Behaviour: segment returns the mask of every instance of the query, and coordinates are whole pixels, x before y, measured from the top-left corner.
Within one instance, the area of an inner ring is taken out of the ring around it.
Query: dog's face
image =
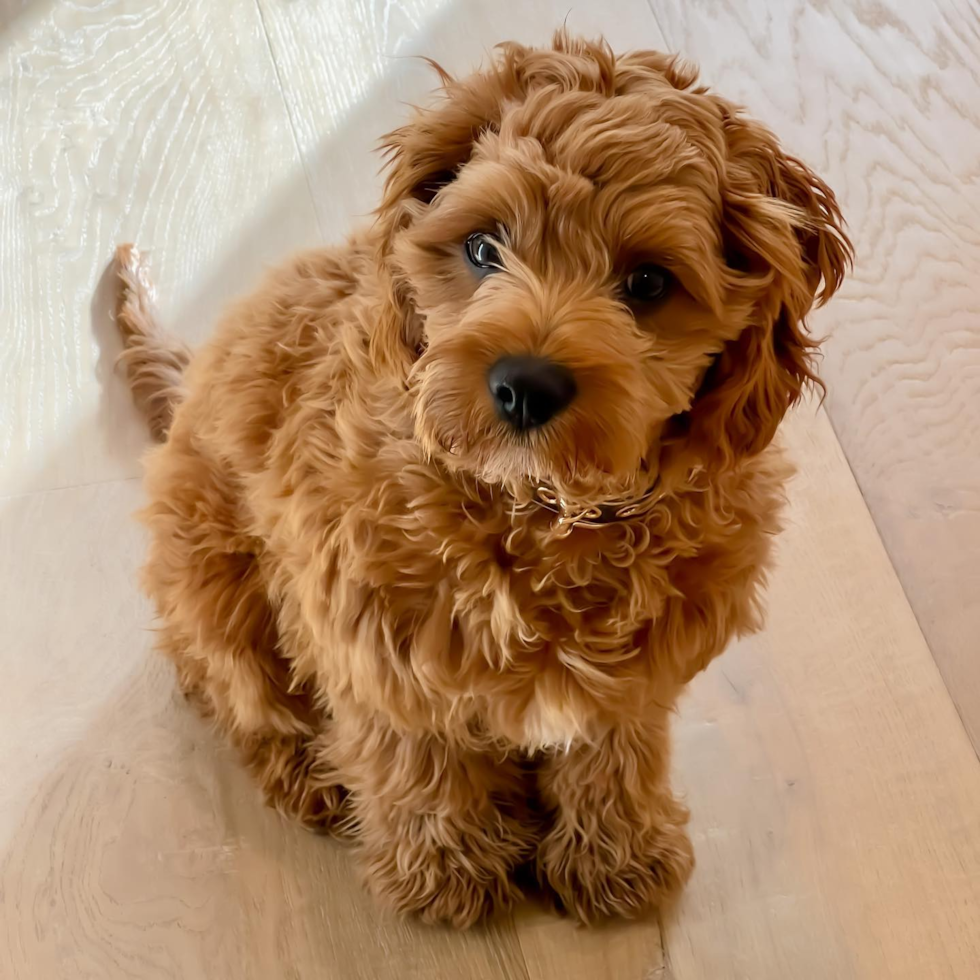
[[[766,447],[785,411],[812,377],[808,362],[813,346],[801,324],[823,280],[824,299],[839,285],[849,254],[833,195],[811,172],[782,153],[769,131],[740,117],[730,104],[693,86],[694,76],[657,53],[642,53],[616,59],[606,48],[558,37],[551,52],[506,45],[493,69],[460,82],[445,79],[443,101],[391,136],[393,163],[381,212],[382,264],[391,284],[390,320],[372,340],[379,359],[402,374],[414,395],[417,434],[426,450],[448,465],[513,490],[545,481],[570,499],[594,501],[642,492],[669,461],[725,467]]]

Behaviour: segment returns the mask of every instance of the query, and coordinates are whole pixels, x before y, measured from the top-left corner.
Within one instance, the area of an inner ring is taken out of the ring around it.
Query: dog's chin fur
[[[804,315],[839,286],[850,253],[833,193],[763,128],[696,83],[690,68],[654,52],[615,57],[607,47],[558,35],[551,50],[504,45],[490,67],[462,81],[444,77],[440,99],[388,138],[389,178],[375,224],[340,248],[303,254],[270,276],[191,361],[156,332],[138,253],[122,251],[120,310],[130,376],[157,432],[170,432],[147,461],[149,554],[144,581],[161,614],[160,645],[176,664],[181,684],[237,743],[273,805],[309,825],[354,835],[373,891],[397,909],[465,926],[516,898],[515,871],[528,861],[561,906],[586,921],[662,903],[691,873],[692,853],[668,780],[668,716],[683,685],[735,636],[759,626],[758,599],[787,470],[770,443],[786,410],[814,378]],[[486,373],[501,355],[547,357],[571,370],[579,392],[566,410],[538,429],[518,435],[496,417]],[[564,528],[535,498],[541,484],[575,507],[642,499],[638,514],[595,527]],[[621,283],[642,262],[668,268],[674,287],[659,303],[629,305]],[[502,268],[480,280],[464,258],[463,242],[479,230],[499,237]]]

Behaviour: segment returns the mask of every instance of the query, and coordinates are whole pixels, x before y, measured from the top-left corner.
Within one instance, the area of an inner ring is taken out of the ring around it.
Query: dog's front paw
[[[556,826],[542,842],[538,852],[538,873],[542,884],[551,889],[561,908],[585,924],[606,917],[633,918],[650,907],[660,907],[686,883],[694,867],[693,849],[689,838],[682,826],[672,824],[639,833],[622,827],[617,834],[601,826],[583,834],[581,827]]]
[[[519,823],[498,815],[487,826],[462,829],[446,817],[429,814],[418,814],[392,827],[382,836],[370,832],[362,842],[362,853],[369,888],[380,901],[402,914],[415,914],[428,923],[445,923],[464,930],[500,910],[508,909],[521,895],[511,876],[518,865],[527,859],[533,849],[533,842]]]
[[[263,788],[267,803],[288,818],[299,822],[314,832],[346,836],[349,832],[348,794],[326,756],[327,746],[323,738],[309,739],[304,736],[278,736],[256,739],[245,745],[247,762]]]

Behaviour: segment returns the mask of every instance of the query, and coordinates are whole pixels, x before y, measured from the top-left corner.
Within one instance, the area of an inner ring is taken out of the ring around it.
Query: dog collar
[[[546,485],[537,486],[534,499],[543,508],[557,515],[554,527],[561,537],[569,536],[576,527],[598,528],[645,515],[658,502],[666,496],[666,492],[659,490],[660,484],[659,478],[641,497],[628,501],[613,502],[582,507],[577,507],[565,500],[557,491]]]

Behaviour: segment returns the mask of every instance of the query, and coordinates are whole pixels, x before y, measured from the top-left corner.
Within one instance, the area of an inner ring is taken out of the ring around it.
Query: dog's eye
[[[466,239],[465,246],[466,257],[469,262],[482,276],[503,267],[497,243],[491,235],[482,232],[472,234]]]
[[[627,276],[624,286],[627,296],[631,299],[644,302],[651,302],[661,299],[667,295],[673,280],[671,274],[665,269],[659,266],[650,264],[645,264],[637,267]]]

